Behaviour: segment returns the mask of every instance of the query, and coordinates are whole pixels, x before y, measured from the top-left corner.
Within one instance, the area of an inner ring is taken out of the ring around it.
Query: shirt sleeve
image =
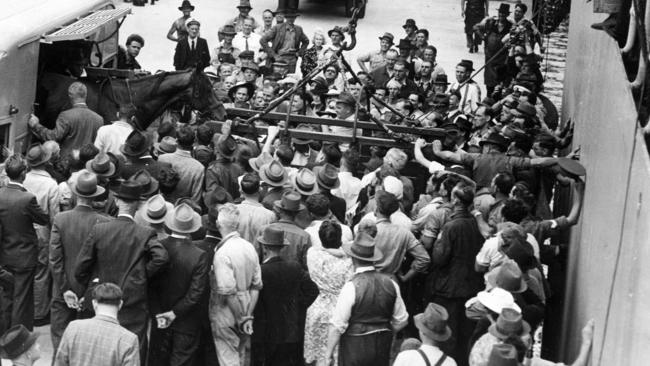
[[[526,169],[531,167],[531,159],[529,158],[516,157],[510,156],[508,158],[510,165],[514,168]]]
[[[429,255],[422,244],[415,237],[411,232],[408,232],[408,238],[409,242],[407,245],[407,250],[414,259],[410,267],[417,272],[421,273],[425,273],[429,267],[430,259]]]
[[[396,298],[391,321],[391,326],[395,329],[399,328],[406,323],[408,319],[408,315],[405,304],[401,295],[400,289],[398,284],[391,280],[395,288],[396,292]]]
[[[332,313],[332,317],[329,323],[336,328],[340,333],[344,333],[348,326],[349,319],[351,315],[351,311],[354,304],[355,296],[355,289],[352,282],[346,282],[342,288],[335,307]],[[399,294],[399,287],[398,290],[398,296]]]
[[[461,154],[460,159],[462,164],[466,166],[470,166],[474,164],[475,160],[480,154],[478,153],[464,153],[466,154]]]
[[[237,290],[236,287],[236,282],[233,269],[232,264],[229,258],[225,256],[221,255],[217,253],[214,258],[213,263],[216,281],[217,289],[217,294],[226,296],[235,295]]]
[[[435,161],[430,161],[430,163],[428,169],[430,174],[432,174],[437,171],[440,171],[445,169],[445,166]]]
[[[491,262],[491,259],[494,255],[498,242],[498,237],[493,237],[486,240],[480,250],[476,256],[476,263],[482,266],[489,266]]]

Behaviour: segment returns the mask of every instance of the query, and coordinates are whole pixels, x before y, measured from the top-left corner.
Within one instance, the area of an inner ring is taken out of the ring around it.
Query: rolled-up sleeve
[[[403,327],[408,320],[408,313],[400,291],[399,285],[395,282],[391,280],[395,288],[396,292],[396,298],[394,306],[393,311],[392,317],[390,322],[393,329],[399,329]]]
[[[344,333],[347,328],[355,298],[355,289],[352,282],[346,282],[340,293],[330,321],[330,324],[336,328],[340,333]]]
[[[417,272],[421,273],[425,273],[429,267],[430,261],[430,257],[422,244],[409,232],[410,238],[411,236],[408,246],[408,251],[414,258],[412,263],[411,268]]]

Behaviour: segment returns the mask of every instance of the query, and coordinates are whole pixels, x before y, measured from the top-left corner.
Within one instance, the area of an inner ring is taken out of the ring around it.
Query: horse
[[[144,130],[167,109],[180,103],[189,105],[193,109],[198,110],[202,117],[218,120],[223,120],[226,115],[225,109],[214,93],[209,79],[204,73],[196,69],[188,69],[180,71],[163,72],[148,76],[128,79],[112,78],[108,77],[75,79],[61,76],[57,76],[56,89],[47,93],[45,100],[45,115],[50,117],[49,121],[45,120],[44,125],[53,128],[55,117],[62,111],[71,107],[67,94],[67,89],[72,82],[79,81],[85,84],[88,90],[86,103],[89,108],[103,117],[105,124],[117,120],[117,113],[120,104],[133,104],[136,109],[135,117],[137,128]]]

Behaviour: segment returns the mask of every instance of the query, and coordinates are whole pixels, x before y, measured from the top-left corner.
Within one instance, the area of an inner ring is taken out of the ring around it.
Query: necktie
[[[245,51],[249,51],[248,37],[245,37]]]
[[[194,51],[195,49],[195,41],[196,40],[192,39],[191,44],[191,51]]]

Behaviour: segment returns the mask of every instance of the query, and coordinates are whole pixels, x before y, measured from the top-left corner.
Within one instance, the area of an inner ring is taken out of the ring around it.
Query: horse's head
[[[191,77],[191,96],[190,103],[193,109],[195,109],[203,113],[209,113],[210,117],[217,120],[224,120],[226,116],[226,112],[223,104],[219,101],[214,93],[210,80],[202,71],[195,69]]]

